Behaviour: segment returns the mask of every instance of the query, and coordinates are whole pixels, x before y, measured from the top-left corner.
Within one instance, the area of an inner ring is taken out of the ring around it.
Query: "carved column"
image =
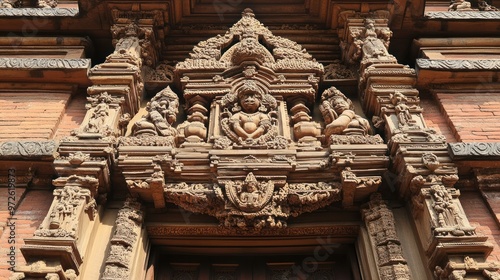
[[[14,279],[23,279],[29,276],[48,277],[52,274],[58,275],[62,279],[75,279],[79,272],[79,268],[82,263],[88,240],[92,230],[97,205],[94,198],[98,190],[98,180],[94,178],[73,175],[68,177],[62,177],[54,180],[53,184],[57,187],[53,192],[54,198],[50,208],[43,222],[35,232],[33,237],[24,240],[25,245],[20,249],[29,266],[16,267],[16,273],[11,277],[20,277]]]
[[[421,112],[416,84],[416,74],[414,69],[398,64],[396,60],[387,50],[391,33],[387,25],[386,15],[381,11],[368,14],[357,13],[353,11],[341,12],[340,22],[343,27],[339,35],[342,39],[343,58],[346,63],[355,64],[359,63],[360,74],[359,89],[362,104],[367,114],[372,115],[375,126],[384,130],[393,164],[391,170],[397,177],[391,182],[387,182],[398,190],[400,197],[408,201],[422,248],[426,253],[428,266],[433,272],[436,266],[445,267],[465,255],[477,257],[480,262],[491,252],[492,246],[485,242],[487,238],[476,235],[475,228],[470,225],[458,199],[460,192],[452,186],[458,181],[457,170],[448,153],[445,137],[427,126]],[[451,274],[447,272],[446,277]]]
[[[139,245],[140,247],[141,230],[143,219],[143,212],[141,209],[141,204],[134,199],[129,198],[125,202],[122,208],[119,210],[115,225],[115,229],[112,237],[104,271],[100,279],[105,280],[120,279],[125,280],[130,279],[134,279],[131,272],[135,269],[133,256],[138,253],[137,252]],[[137,266],[141,269],[142,269],[142,266]]]
[[[382,198],[380,193],[374,193],[371,197],[370,202],[365,205],[362,210],[362,215],[369,234],[372,247],[379,267],[378,268],[380,279],[411,279],[409,269],[406,261],[403,255],[401,244],[396,232],[394,215]]]

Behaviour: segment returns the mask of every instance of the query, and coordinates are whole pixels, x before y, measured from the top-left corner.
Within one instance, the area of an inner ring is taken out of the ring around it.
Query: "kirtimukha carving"
[[[179,101],[177,95],[168,87],[155,95],[147,104],[146,109],[148,113],[132,126],[132,137],[125,137],[121,139],[121,144],[126,145],[153,146],[174,146],[177,134],[177,130],[172,125],[176,120],[178,112]]]
[[[276,182],[272,180],[260,180],[251,172],[242,180],[220,180],[219,184],[189,184],[183,183],[166,185],[166,200],[174,203],[191,212],[209,214],[220,220],[221,224],[227,227],[249,228],[259,230],[263,228],[281,228],[287,226],[286,220],[291,216],[297,216],[305,212],[310,212],[340,200],[340,183],[323,183],[286,184]]]
[[[496,280],[500,279],[499,268],[499,264],[495,262],[486,262],[476,261],[473,257],[465,256],[462,261],[454,259],[453,261],[448,261],[444,267],[438,266],[435,267],[434,272],[435,279],[440,280],[447,280],[466,279],[465,277],[468,276],[467,279],[484,279],[477,277],[482,274],[485,278],[485,279]]]
[[[56,0],[38,0],[37,8],[53,8],[57,7],[58,3],[58,1]]]
[[[16,266],[15,270],[16,272],[12,273],[8,280],[36,279],[57,280],[76,280],[78,276],[74,270],[70,269],[64,270],[62,266],[60,265],[54,267],[49,265],[44,261],[40,260],[32,263],[29,265]]]
[[[331,142],[329,137],[335,134],[356,135],[362,135],[364,136],[371,133],[371,129],[369,121],[354,113],[353,102],[337,89],[335,87],[331,87],[323,92],[321,99],[320,110],[323,116],[325,123],[325,127],[324,134],[326,139]]]
[[[221,115],[221,126],[225,134],[232,142],[234,147],[243,148],[272,148],[275,142],[281,140],[282,145],[278,148],[286,148],[286,139],[278,139],[277,133],[276,118],[277,114],[275,110],[277,105],[275,98],[265,92],[257,83],[252,80],[246,80],[236,93],[231,93],[223,97],[222,102],[223,113]]]

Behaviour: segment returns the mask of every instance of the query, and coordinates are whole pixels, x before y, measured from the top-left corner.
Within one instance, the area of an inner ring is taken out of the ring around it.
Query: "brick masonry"
[[[83,121],[84,118],[87,111],[85,105],[87,101],[85,95],[86,94],[79,94],[72,97],[68,104],[66,109],[63,115],[54,137],[55,139],[59,139],[65,136],[70,135],[71,131],[78,128]]]
[[[451,130],[457,141],[466,142],[500,142],[500,95],[493,93],[463,93],[457,94],[441,93],[437,93],[436,97],[442,109],[447,122]]]
[[[16,194],[17,200],[19,204],[12,220],[15,222],[15,228],[12,233],[9,228],[2,227],[0,238],[0,279],[7,279],[12,272],[7,269],[10,267],[9,260],[10,247],[14,245],[16,258],[15,265],[24,265],[25,261],[21,253],[20,249],[24,243],[24,239],[33,237],[34,232],[42,222],[50,207],[53,198],[52,191],[48,190],[35,190],[29,191],[23,196],[25,188],[16,188]],[[9,216],[7,205],[7,189],[3,187],[0,191],[0,218],[2,223],[6,223]],[[8,244],[10,236],[16,243]]]
[[[54,136],[56,130],[64,114],[65,108],[71,95],[64,93],[48,93],[44,92],[28,93],[24,92],[20,93],[16,93],[2,92],[0,96],[0,141],[7,141],[15,139],[29,139],[33,140],[50,139]]]
[[[434,99],[421,99],[420,105],[423,109],[423,116],[426,122],[427,126],[434,129],[439,133],[443,134],[446,138],[447,142],[457,142],[455,137],[447,122],[447,118],[445,114],[443,114],[439,105]]]
[[[487,236],[489,241],[494,247],[492,252],[487,259],[489,261],[500,261],[500,229],[497,221],[490,212],[481,194],[477,192],[467,192],[465,191],[461,193],[460,201],[468,219],[471,224],[476,227],[476,231],[478,235]]]

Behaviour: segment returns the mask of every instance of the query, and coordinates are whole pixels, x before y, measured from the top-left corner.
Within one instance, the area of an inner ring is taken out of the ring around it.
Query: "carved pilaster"
[[[133,269],[133,257],[137,250],[140,238],[142,223],[145,215],[141,209],[141,204],[134,199],[129,198],[125,202],[122,208],[119,210],[115,225],[115,229],[111,240],[111,244],[106,261],[104,271],[100,279],[108,280],[115,279],[120,279],[124,280],[131,279],[131,272]]]
[[[391,35],[382,13],[374,14],[364,14],[347,11],[340,14],[339,22],[340,26],[339,35],[342,41],[343,58],[346,63],[360,63],[359,91],[361,102],[366,114],[372,118],[376,127],[384,130],[393,164],[392,172],[398,176],[391,183],[396,187],[400,196],[410,203],[421,245],[427,253],[429,268],[433,269],[439,263],[450,258],[454,253],[471,254],[488,254],[491,248],[484,237],[477,236],[474,228],[470,226],[458,199],[459,193],[453,186],[458,179],[456,167],[449,155],[445,137],[428,127],[422,115],[422,109],[419,104],[418,91],[416,87],[416,73],[414,69],[397,63],[396,59],[386,51]]]
[[[115,48],[114,52],[107,57],[105,62],[92,68],[90,72],[90,79],[94,85],[88,88],[88,93],[93,99],[99,99],[99,97],[93,97],[106,94],[119,101],[114,111],[103,116],[99,115],[99,109],[110,110],[104,105],[94,108],[92,106],[88,108],[86,119],[88,123],[83,123],[83,128],[94,130],[91,121],[97,122],[101,119],[107,118],[111,121],[109,130],[115,133],[124,133],[128,118],[134,115],[138,112],[144,88],[143,76],[142,72],[144,67],[148,67],[149,71],[156,66],[161,48],[159,41],[157,41],[154,27],[158,22],[154,12],[139,14],[132,18],[119,18],[123,15],[118,11],[113,11],[114,19],[116,23],[111,27],[111,31]],[[147,20],[142,20],[141,16],[147,17]]]
[[[73,132],[79,139],[99,139],[104,137],[120,135],[121,131],[119,124],[121,112],[120,104],[124,103],[124,98],[119,96],[115,96],[105,91],[98,94],[87,97],[89,103],[86,105],[87,113],[79,129]],[[88,91],[92,92],[93,88]]]
[[[87,239],[92,229],[92,222],[96,213],[97,204],[94,198],[98,189],[98,180],[93,177],[74,176],[56,178],[53,183],[56,187],[53,193],[54,198],[50,208],[43,222],[35,232],[33,238],[25,239],[25,245],[20,249],[24,257],[31,267],[36,267],[41,259],[49,258],[54,260],[50,267],[57,270],[57,266],[62,267],[62,271],[72,270],[79,275],[79,268],[84,259],[86,244],[81,243]]]
[[[178,126],[179,134],[179,142],[196,143],[205,142],[207,139],[207,129],[208,113],[209,101],[205,98],[198,95],[190,100],[187,110],[188,116],[185,122]]]
[[[367,228],[378,265],[380,279],[411,279],[408,266],[403,254],[400,241],[397,235],[394,216],[392,212],[388,207],[386,203],[382,198],[380,193],[372,193],[370,202],[366,204],[362,210],[363,219]]]

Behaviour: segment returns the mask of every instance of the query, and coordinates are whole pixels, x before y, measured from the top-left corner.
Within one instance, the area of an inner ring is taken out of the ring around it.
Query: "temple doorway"
[[[185,255],[179,254],[172,255],[164,254],[160,255],[156,262],[155,279],[160,280],[290,280],[294,279],[301,280],[338,280],[361,279],[354,247],[342,245],[335,248],[326,249],[321,247],[297,250],[296,253],[274,255],[270,246],[268,252],[247,255],[244,251],[233,254],[220,254],[215,250],[210,254]]]

